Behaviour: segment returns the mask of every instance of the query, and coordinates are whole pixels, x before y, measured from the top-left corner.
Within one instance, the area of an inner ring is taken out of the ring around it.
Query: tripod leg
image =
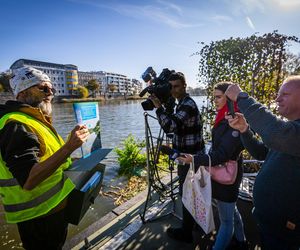
[[[149,200],[151,197],[151,187],[152,186],[148,185],[148,190],[147,197],[145,202],[143,214],[142,215],[140,214],[141,219],[143,224],[147,223],[146,222],[145,217],[146,213]]]

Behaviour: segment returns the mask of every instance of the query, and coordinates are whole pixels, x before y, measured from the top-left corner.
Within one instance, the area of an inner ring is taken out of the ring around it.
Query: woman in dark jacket
[[[243,172],[242,167],[242,159],[239,157],[243,148],[239,133],[238,131],[231,128],[225,118],[225,114],[229,111],[226,102],[226,97],[224,93],[230,84],[226,82],[223,82],[216,85],[214,91],[215,104],[218,112],[216,118],[214,126],[212,130],[212,146],[209,152],[212,166],[222,164],[230,160],[238,160],[238,173],[235,182],[231,185],[226,185],[218,183],[212,180],[212,195],[215,200],[216,198],[219,215],[220,225],[213,249],[215,250],[226,249],[232,239],[233,233],[242,250],[246,245],[243,224],[240,214],[236,206],[236,202],[238,197],[238,192],[242,177]],[[195,167],[200,165],[209,166],[209,159],[207,154],[200,153],[194,156]],[[191,155],[185,155],[185,157],[180,157],[179,161],[184,161],[185,163],[189,163],[193,160]],[[234,109],[237,109],[236,104]]]

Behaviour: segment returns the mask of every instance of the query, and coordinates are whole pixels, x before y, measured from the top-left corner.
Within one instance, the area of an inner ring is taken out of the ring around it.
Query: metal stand
[[[147,164],[148,186],[148,191],[143,213],[140,215],[143,223],[153,221],[169,215],[173,215],[180,219],[181,219],[176,213],[175,207],[175,203],[177,192],[174,191],[178,187],[177,180],[178,182],[178,177],[174,179],[173,175],[174,167],[174,162],[169,160],[168,164],[169,166],[168,171],[170,175],[170,180],[169,184],[164,184],[161,180],[159,174],[159,168],[158,164],[159,160],[160,148],[163,142],[169,145],[171,138],[163,132],[162,128],[160,128],[157,138],[153,136],[149,123],[149,117],[153,119],[157,120],[157,118],[148,114],[147,112],[144,113],[145,119],[145,136],[146,142]],[[158,200],[163,204],[166,203],[166,205],[171,201],[172,203],[172,210],[168,213],[157,216],[156,215],[161,213],[162,209],[166,206],[163,206],[151,219],[146,219],[146,213],[153,205],[153,204],[149,206],[149,203],[152,198],[153,191],[155,191],[158,196]],[[154,140],[157,140],[155,145]]]

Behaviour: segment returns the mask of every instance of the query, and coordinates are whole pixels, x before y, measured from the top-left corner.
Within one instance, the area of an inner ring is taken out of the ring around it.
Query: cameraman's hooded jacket
[[[57,133],[47,118],[43,115],[39,109],[14,101],[10,101],[5,105],[0,105],[0,192],[7,222],[12,223],[16,223],[32,219],[46,214],[51,210],[59,205],[68,195],[73,190],[74,186],[70,179],[64,176],[63,171],[69,167],[71,163],[70,157],[50,176],[30,191],[22,188],[27,178],[32,167],[35,163],[44,161],[56,152],[64,143],[62,139]]]
[[[173,148],[181,152],[189,153],[194,154],[200,152],[204,147],[204,142],[202,136],[202,129],[201,116],[196,103],[187,93],[186,96],[180,100],[176,107],[175,113],[170,114],[162,107],[158,108],[156,112],[159,122],[165,133],[174,133],[173,138]]]

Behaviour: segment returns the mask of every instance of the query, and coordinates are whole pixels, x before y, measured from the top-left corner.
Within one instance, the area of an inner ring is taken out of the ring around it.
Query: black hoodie
[[[27,130],[25,125],[21,123],[13,121],[9,121],[3,128],[0,132],[0,151],[2,159],[6,164],[12,174],[17,180],[22,187],[24,185],[34,164],[39,162],[39,158],[40,144],[36,135],[33,133]],[[7,101],[5,105],[0,105],[0,119],[6,114],[11,112],[15,112],[27,110],[33,112],[37,109],[30,106],[17,101]]]

